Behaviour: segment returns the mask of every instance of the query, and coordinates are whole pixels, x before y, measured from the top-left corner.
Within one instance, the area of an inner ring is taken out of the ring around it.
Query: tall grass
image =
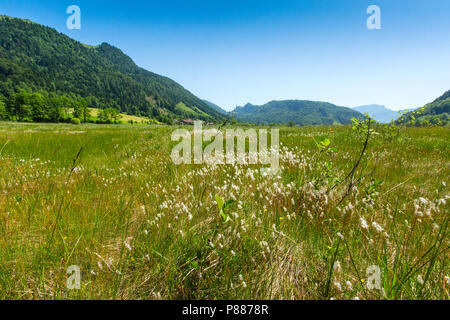
[[[276,177],[262,176],[256,165],[228,166],[174,165],[170,160],[172,127],[67,125],[0,123],[0,298],[9,299],[449,299],[448,183],[450,130],[446,128],[406,128],[394,140],[377,133],[372,137],[360,169],[356,174],[365,177],[339,205],[347,185],[330,190],[334,184],[351,170],[361,150],[362,140],[348,127],[280,128],[282,172]],[[68,290],[66,269],[71,265],[81,266],[81,290]],[[374,264],[381,269],[381,290],[368,290],[366,268]],[[218,197],[229,203],[223,211],[231,220],[225,222],[217,203]],[[320,150],[315,143],[326,138],[332,142],[326,151]]]

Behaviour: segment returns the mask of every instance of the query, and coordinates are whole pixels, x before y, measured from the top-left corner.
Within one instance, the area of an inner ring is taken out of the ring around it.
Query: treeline
[[[395,122],[396,124],[400,124],[408,126],[450,126],[450,90],[449,90],[431,103],[423,107],[418,109],[401,115]]]
[[[425,108],[420,108],[420,109],[413,111],[401,116],[394,124],[401,124],[412,127],[421,127],[446,126],[450,125],[450,115],[446,112],[438,114],[425,114]]]
[[[97,116],[93,117],[90,112],[90,108],[96,108],[96,98],[92,97],[84,98],[78,95],[72,94],[68,96],[45,92],[32,92],[23,88],[18,92],[13,94],[8,98],[0,94],[0,120],[27,122],[60,122],[73,123],[77,124],[82,122],[87,123],[119,123],[119,119],[120,111],[115,108],[111,108],[100,109]]]

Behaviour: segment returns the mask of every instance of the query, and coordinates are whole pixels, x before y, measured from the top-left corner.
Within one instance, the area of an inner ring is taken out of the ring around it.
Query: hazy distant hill
[[[399,124],[418,125],[418,126],[431,124],[438,125],[450,125],[450,89],[441,96],[432,102],[419,109],[404,114],[395,122]]]
[[[205,100],[202,101],[209,106],[211,108],[223,115],[227,115],[228,112],[223,109],[217,105],[209,101]]]
[[[301,100],[286,100],[284,101],[272,101],[264,105],[259,106],[248,104],[243,107],[237,107],[232,113],[237,119],[245,122],[266,124],[273,123],[287,123],[292,122],[298,125],[317,125],[346,124],[352,122],[349,120],[353,117],[359,118],[364,116],[362,114],[349,108],[336,106],[330,103]]]
[[[355,110],[363,114],[368,113],[372,118],[381,123],[388,123],[398,118],[400,112],[389,109],[382,105],[378,105],[374,104],[372,105],[368,105],[352,108]]]
[[[106,43],[94,47],[82,44],[55,30],[29,21],[0,15],[0,93],[7,97],[25,86],[35,91],[43,91],[61,94],[74,94],[85,98],[90,97],[91,107],[114,107],[125,113],[150,117],[169,116],[209,120],[223,118],[220,114],[180,85],[172,80],[140,68],[126,55],[120,50]]]

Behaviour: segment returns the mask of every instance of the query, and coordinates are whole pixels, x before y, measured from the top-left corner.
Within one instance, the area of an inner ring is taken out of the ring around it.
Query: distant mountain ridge
[[[304,100],[286,100],[282,101],[272,101],[261,106],[253,105],[249,103],[242,107],[237,107],[231,113],[240,121],[259,124],[280,123],[285,124],[292,122],[298,125],[320,125],[347,124],[351,122],[351,118],[362,118],[363,114],[349,108],[337,106],[330,103]]]
[[[22,88],[28,88],[34,91],[54,92],[58,94],[75,95],[87,98],[93,103],[88,107],[114,107],[125,113],[139,116],[185,118],[208,120],[221,119],[222,115],[173,80],[156,74],[139,67],[119,49],[105,43],[98,46],[88,46],[74,40],[52,28],[46,27],[27,20],[0,15],[0,93],[7,97]]]
[[[362,113],[363,114],[367,113],[375,120],[381,123],[388,123],[395,120],[399,116],[399,112],[387,108],[383,105],[371,104],[373,105],[369,105],[361,106],[353,108],[355,110]]]

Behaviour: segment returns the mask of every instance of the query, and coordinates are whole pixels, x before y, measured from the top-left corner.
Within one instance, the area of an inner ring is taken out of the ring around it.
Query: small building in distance
[[[182,120],[181,123],[183,125],[194,125],[194,120],[186,119],[187,120]]]

